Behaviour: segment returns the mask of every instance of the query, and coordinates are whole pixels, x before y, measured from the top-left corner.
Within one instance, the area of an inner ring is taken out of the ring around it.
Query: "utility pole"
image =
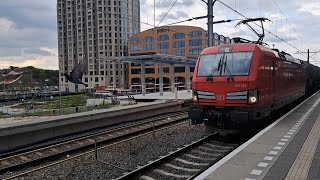
[[[310,58],[314,56],[315,55],[320,52],[320,51],[310,52],[309,48],[307,51],[308,52],[298,52],[293,54],[303,54],[307,53],[307,62],[310,63]],[[310,56],[310,54],[311,53],[314,55]]]
[[[208,10],[207,16],[208,20],[207,24],[208,28],[208,33],[207,31],[208,37],[208,44],[207,42],[208,47],[214,46],[213,45],[213,24],[227,22],[229,21],[222,21],[216,22],[214,23],[213,20],[213,7],[215,3],[218,0],[207,0],[207,2],[206,2],[203,0],[201,0],[207,4]]]
[[[207,42],[208,47],[214,46],[213,45],[213,3],[214,5],[213,0],[209,0],[207,1],[208,11],[208,20],[207,24],[208,28],[208,44]]]
[[[156,19],[155,14],[156,13],[155,10],[156,12],[155,5],[156,7],[155,0],[154,1],[154,29],[156,27],[155,23]]]

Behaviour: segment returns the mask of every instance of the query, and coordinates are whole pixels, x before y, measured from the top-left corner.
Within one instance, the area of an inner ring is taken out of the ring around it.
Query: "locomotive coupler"
[[[203,122],[203,114],[202,116],[203,111],[201,107],[195,106],[193,106],[189,109],[188,114],[189,118],[191,119],[191,123],[192,125],[197,124],[202,124]]]

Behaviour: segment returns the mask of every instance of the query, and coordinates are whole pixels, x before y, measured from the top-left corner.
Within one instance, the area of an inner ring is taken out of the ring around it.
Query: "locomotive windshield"
[[[250,66],[253,53],[254,52],[237,52],[233,53],[218,54],[202,55],[200,58],[197,76],[203,77],[208,76],[245,76],[249,75]]]

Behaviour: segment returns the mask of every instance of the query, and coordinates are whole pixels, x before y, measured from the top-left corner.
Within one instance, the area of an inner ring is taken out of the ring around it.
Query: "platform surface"
[[[162,100],[174,100],[175,98],[175,93],[173,92],[163,92],[163,95],[159,95],[161,94],[158,92],[154,93],[150,93],[143,95],[142,94],[132,95],[135,99],[145,99]],[[185,90],[181,90],[183,91],[177,91],[177,99],[180,100],[192,99],[192,91],[190,90],[191,91]],[[118,97],[119,99],[123,98],[127,98],[129,96],[120,96]]]
[[[37,117],[30,119],[30,118],[15,120],[7,121],[3,121],[3,123],[0,119],[0,131],[9,127],[12,127],[25,125],[39,123],[39,122],[43,123],[55,121],[62,119],[73,117],[81,117],[89,115],[94,115],[98,113],[108,113],[106,112],[112,113],[116,111],[126,110],[130,109],[148,107],[153,106],[159,104],[164,104],[167,102],[163,101],[158,101],[156,102],[150,102],[138,103],[134,105],[126,106],[119,106],[111,108],[105,109],[99,109],[91,111],[77,113],[64,115],[47,117]]]
[[[320,180],[320,147],[319,143],[320,135],[320,93],[318,92],[306,100],[266,128],[214,165],[198,176],[196,179],[217,180],[279,180],[283,179],[290,180],[299,180],[303,179],[314,180]]]

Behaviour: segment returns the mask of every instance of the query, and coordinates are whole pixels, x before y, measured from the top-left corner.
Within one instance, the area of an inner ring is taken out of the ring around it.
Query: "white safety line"
[[[310,116],[311,112],[315,109],[318,104],[319,106],[320,101],[320,97],[312,106],[303,116],[304,117],[299,119],[303,121],[306,119]],[[291,129],[287,134],[294,134],[291,132],[289,132],[293,130],[295,131],[297,130],[299,125],[294,125]],[[260,175],[263,171],[263,169],[258,171],[260,172],[258,173],[251,173],[254,171],[256,172],[255,168],[250,174],[253,175],[260,176]],[[291,138],[291,136],[287,135],[285,135],[283,139],[280,140],[283,141],[287,142],[289,140],[285,138]],[[269,154],[272,155],[276,155],[279,153],[276,151],[270,151]],[[257,166],[264,168],[268,166],[263,167],[263,162],[260,162]],[[277,146],[276,145],[273,149],[279,150],[283,147]],[[279,144],[280,143],[283,145],[286,145],[284,144],[286,143],[282,142],[278,142],[278,146]],[[291,168],[292,170],[292,167]]]
[[[258,170],[254,169],[255,170],[252,170],[250,174],[254,175],[258,175],[259,176],[262,172],[262,170]]]
[[[302,102],[297,106],[284,115],[267,127],[261,131],[253,137],[246,142],[230,153],[212,166],[195,178],[195,180],[202,180],[214,171],[221,166],[226,162],[236,155],[245,148],[261,136],[266,132],[276,125],[286,117],[293,112],[307,101],[317,94],[319,91],[317,92]],[[267,155],[265,158],[268,157]]]
[[[273,149],[277,150],[281,150],[283,148],[279,146],[275,146]]]
[[[268,166],[268,163],[261,162],[256,166],[263,167],[264,168]]]
[[[267,154],[274,155],[278,154],[278,151],[271,151]]]
[[[270,156],[266,156],[265,155],[264,160],[270,161],[274,158]]]

